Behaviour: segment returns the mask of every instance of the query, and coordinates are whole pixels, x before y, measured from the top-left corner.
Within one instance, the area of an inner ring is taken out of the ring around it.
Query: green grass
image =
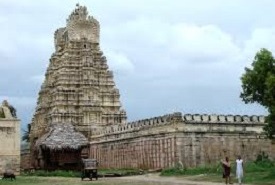
[[[273,161],[265,160],[263,161],[246,163],[244,167],[245,174],[244,175],[244,182],[246,183],[264,185],[270,185],[275,184],[275,162]],[[222,168],[220,164],[216,164],[216,165],[198,167],[196,168],[184,169],[172,168],[163,170],[161,174],[163,176],[191,176],[190,179],[193,180],[210,181],[217,182],[221,182],[222,172]],[[236,167],[233,163],[231,172],[233,180],[236,181],[235,178],[235,171]]]
[[[103,175],[108,174],[118,174],[122,176],[138,175],[140,174],[139,169],[100,169],[99,168],[98,173]]]
[[[176,168],[172,168],[166,169],[161,172],[161,176],[177,176],[192,175],[209,174],[217,174],[222,172],[222,168],[220,164],[215,165],[203,166],[202,166],[194,168],[182,169]]]
[[[34,171],[36,172],[30,173],[21,173],[21,176],[32,176],[49,177],[79,177],[81,176],[81,172],[73,171],[65,171],[61,170],[51,171],[39,170]]]
[[[21,176],[31,176],[48,177],[81,177],[81,172],[77,171],[68,171],[60,170],[52,171],[38,170],[32,173],[21,173]],[[116,174],[122,176],[139,175],[139,170],[137,169],[99,169],[98,172],[99,175],[114,174]]]
[[[0,185],[70,185],[68,184],[77,185],[89,184],[98,185],[109,185],[109,183],[102,182],[98,181],[81,181],[81,179],[76,178],[72,178],[54,177],[35,177],[19,176],[16,181],[4,180],[0,180]]]
[[[0,180],[0,185],[89,185],[139,185],[159,185],[159,182],[146,182],[138,181],[120,180],[117,178],[112,178],[100,179],[97,181],[88,181],[90,180],[83,181],[82,182],[80,178],[74,178],[54,177],[37,177],[33,176],[31,177],[23,176],[19,176],[16,181],[4,180]],[[165,185],[171,185],[169,184],[162,184]]]

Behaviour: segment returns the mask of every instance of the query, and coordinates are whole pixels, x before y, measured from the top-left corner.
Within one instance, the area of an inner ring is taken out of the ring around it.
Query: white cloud
[[[134,66],[127,56],[125,54],[118,52],[110,51],[106,51],[104,52],[107,58],[110,69],[114,71],[114,72],[127,74],[131,74],[133,72],[134,68]]]
[[[182,22],[173,24],[156,19],[140,18],[129,22],[123,23],[111,28],[106,28],[106,31],[103,30],[105,38],[104,41],[114,47],[118,50],[122,50],[126,52],[133,52],[140,53],[140,55],[149,54],[152,56],[163,56],[166,54],[172,55],[173,58],[181,58],[181,60],[202,62],[204,61],[208,62],[212,61],[217,62],[221,62],[229,57],[240,55],[240,49],[234,42],[231,35],[222,30],[217,25],[205,25],[187,24]],[[160,63],[159,59],[151,62]],[[132,47],[128,48],[130,43]],[[175,61],[171,60],[170,63]]]
[[[167,22],[156,19],[150,19],[140,18],[130,22],[122,23],[115,26],[104,31],[103,39],[104,44],[108,43],[109,47],[126,54],[131,59],[131,63],[136,67],[133,75],[138,79],[142,79],[151,84],[163,84],[189,85],[211,85],[224,84],[224,81],[230,82],[230,73],[234,73],[234,64],[242,57],[241,49],[234,41],[231,35],[215,25],[201,25],[182,23],[176,23],[172,24]],[[113,65],[111,57],[107,57],[111,68],[118,66]],[[235,83],[234,81],[229,84]]]
[[[247,57],[250,58],[254,57],[255,53],[261,49],[259,48],[266,48],[274,52],[275,52],[275,44],[274,46],[275,40],[275,27],[272,27],[268,28],[258,28],[254,30],[253,31],[250,38],[244,42],[244,52]]]
[[[170,51],[176,55],[178,55],[182,58],[186,58],[187,60],[201,62],[222,62],[227,59],[235,56],[240,54],[240,50],[233,41],[232,36],[227,33],[223,31],[215,25],[204,25],[200,26],[196,25],[180,24],[172,26],[169,37],[171,37],[170,47]]]

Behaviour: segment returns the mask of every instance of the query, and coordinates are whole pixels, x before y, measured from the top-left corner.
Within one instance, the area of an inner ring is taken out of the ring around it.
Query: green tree
[[[23,130],[24,134],[23,132],[22,140],[25,141],[29,142],[30,140],[30,136],[29,138],[31,127],[31,126],[29,123],[27,126],[27,130]]]
[[[245,68],[245,73],[241,76],[242,86],[242,91],[240,96],[245,103],[252,103],[256,102],[268,109],[269,114],[266,119],[267,125],[263,128],[269,138],[272,138],[275,134],[275,60],[271,52],[266,49],[262,49],[258,52],[257,52],[253,62],[251,68]]]

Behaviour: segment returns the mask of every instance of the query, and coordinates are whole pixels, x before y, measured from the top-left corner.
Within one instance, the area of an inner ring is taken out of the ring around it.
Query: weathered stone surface
[[[30,148],[29,143],[25,143],[21,145],[20,162],[20,167],[21,169],[30,170],[32,168],[30,158]]]
[[[246,160],[254,160],[262,152],[267,153],[271,158],[275,159],[275,144],[269,140],[264,138],[262,131],[264,123],[258,122],[247,122],[247,116],[236,116],[238,122],[232,120],[234,116],[218,115],[188,115],[179,116],[179,113],[176,113],[155,118],[142,120],[128,123],[126,127],[122,126],[118,129],[111,127],[106,128],[97,135],[91,136],[90,151],[90,157],[98,159],[102,168],[142,168],[155,169],[171,167],[180,161],[185,167],[192,167],[207,164],[216,163],[227,155],[233,161],[239,154]],[[157,122],[154,120],[163,120],[153,125],[148,125],[147,122]],[[260,116],[252,116],[256,120],[260,120]],[[213,118],[210,122],[207,117]]]
[[[113,73],[108,68],[107,62],[105,57],[100,49],[99,42],[99,22],[88,14],[86,7],[77,5],[76,9],[72,13],[67,20],[66,27],[58,29],[55,33],[55,51],[52,56],[45,75],[45,80],[42,85],[40,90],[35,113],[31,125],[30,139],[32,151],[35,141],[48,131],[50,125],[57,123],[70,123],[79,131],[83,133],[87,137],[89,137],[105,126],[110,125],[126,123],[126,113],[121,107],[119,92],[115,85],[113,78]]]
[[[11,106],[6,102],[8,101],[4,101],[2,105],[1,107],[0,105],[0,111],[4,111],[4,116],[0,118],[0,176],[6,170],[11,169],[17,174],[19,174],[20,170],[20,120],[14,117],[10,108]]]

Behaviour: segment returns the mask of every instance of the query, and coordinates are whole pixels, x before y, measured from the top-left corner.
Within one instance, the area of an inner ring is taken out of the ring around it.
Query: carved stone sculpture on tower
[[[117,125],[126,123],[126,112],[121,108],[120,95],[118,90],[115,85],[112,71],[108,70],[107,60],[100,49],[99,42],[99,22],[88,14],[86,7],[77,5],[76,9],[72,12],[67,21],[66,27],[57,29],[54,36],[55,46],[55,51],[50,59],[50,62],[45,75],[45,79],[40,90],[36,108],[31,125],[30,138],[31,149],[34,147],[36,140],[49,131],[50,126],[56,124],[72,124],[77,131],[85,135],[87,139],[95,132],[108,125],[119,124]]]
[[[1,107],[0,105],[0,119],[1,117],[4,118],[15,118],[17,117],[16,113],[16,109],[11,105],[9,104],[7,100],[3,100],[2,105]]]

